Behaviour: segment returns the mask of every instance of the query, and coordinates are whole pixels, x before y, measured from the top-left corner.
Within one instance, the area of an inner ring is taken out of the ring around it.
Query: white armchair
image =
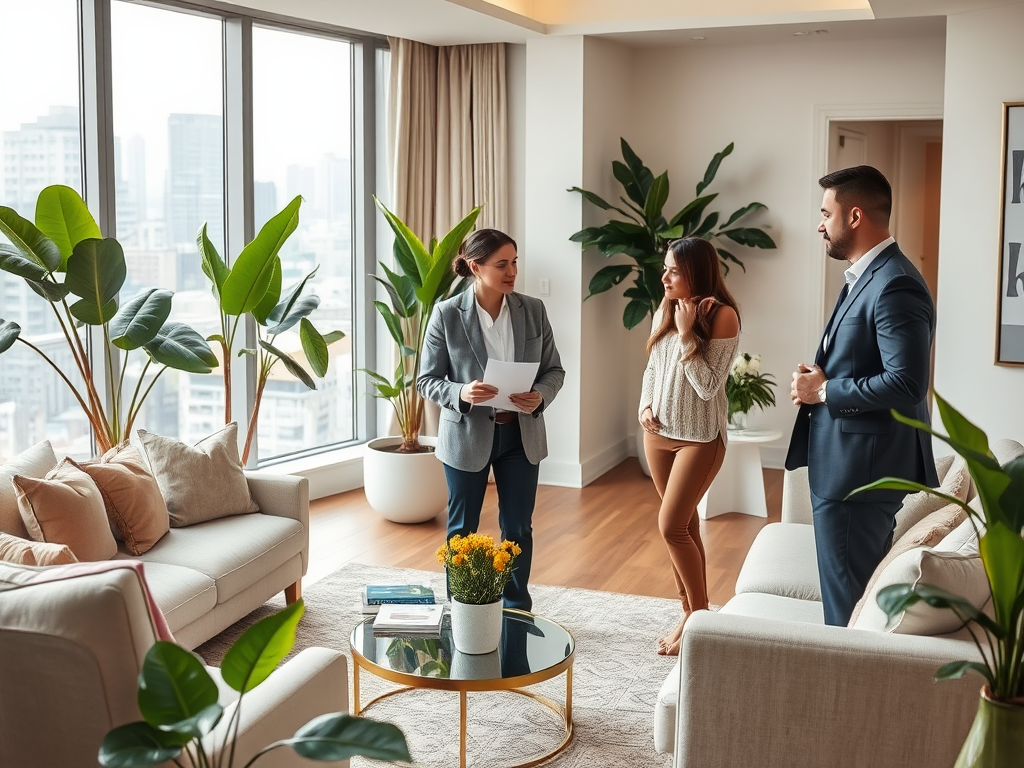
[[[141,719],[136,702],[138,676],[145,654],[157,638],[140,579],[133,569],[116,569],[63,580],[23,586],[25,568],[0,563],[0,766],[60,766],[64,768],[92,768],[97,766],[98,749],[105,734],[116,726]],[[348,710],[346,658],[339,652],[311,647],[286,663],[258,688],[246,695],[235,759],[240,766],[269,742],[292,736],[299,727],[319,714]],[[297,768],[311,764],[288,749],[270,753],[256,764],[261,768]],[[226,723],[237,694],[222,685]]]

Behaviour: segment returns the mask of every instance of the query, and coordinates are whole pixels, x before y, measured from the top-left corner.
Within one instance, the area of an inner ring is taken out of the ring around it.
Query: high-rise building
[[[277,189],[276,184],[271,181],[254,181],[254,219],[256,232],[274,215],[278,212]]]
[[[167,214],[168,230],[172,246],[194,246],[196,234],[202,224],[207,223],[207,233],[216,247],[223,251],[223,133],[221,117],[216,115],[172,114],[168,118],[169,158],[167,174]],[[188,275],[179,274],[180,279],[188,280]]]
[[[11,207],[30,220],[34,218],[35,203],[40,191],[51,184],[63,184],[81,191],[81,153],[79,115],[76,107],[64,106],[51,106],[48,115],[39,117],[34,123],[24,123],[18,131],[4,131],[2,143],[2,184],[0,188],[0,199],[4,205]]]

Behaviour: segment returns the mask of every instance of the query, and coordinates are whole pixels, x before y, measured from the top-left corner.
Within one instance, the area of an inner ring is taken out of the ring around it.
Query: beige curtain
[[[483,206],[476,227],[508,230],[508,191],[507,102],[504,44],[437,47],[398,38],[389,38],[391,57],[389,128],[389,163],[391,187],[391,209],[427,244],[432,237],[442,237],[476,205]],[[422,434],[437,435],[438,409],[429,402],[424,415]]]

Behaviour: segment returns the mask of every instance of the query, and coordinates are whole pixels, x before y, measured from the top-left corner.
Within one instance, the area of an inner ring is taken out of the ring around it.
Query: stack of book
[[[444,606],[439,604],[382,604],[373,622],[373,635],[391,635],[421,637],[440,637]]]
[[[433,590],[425,585],[415,584],[405,584],[401,585],[366,585],[362,598],[362,613],[367,614],[376,614],[382,605],[389,604],[409,605],[434,604],[435,600]]]

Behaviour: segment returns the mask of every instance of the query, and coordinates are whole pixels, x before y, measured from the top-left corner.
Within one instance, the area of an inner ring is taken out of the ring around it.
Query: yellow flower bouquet
[[[450,592],[453,599],[465,604],[482,605],[495,602],[501,598],[504,588],[512,574],[514,562],[522,550],[517,543],[506,540],[496,545],[492,536],[472,533],[464,537],[457,535],[437,550],[438,561],[446,567]]]

